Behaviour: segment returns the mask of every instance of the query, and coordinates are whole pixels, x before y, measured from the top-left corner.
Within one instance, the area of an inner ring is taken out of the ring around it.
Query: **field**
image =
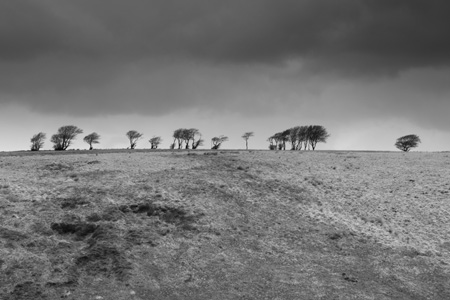
[[[0,155],[0,299],[11,300],[24,299],[268,299],[450,299],[450,153],[241,151],[140,151],[74,152],[12,153]]]

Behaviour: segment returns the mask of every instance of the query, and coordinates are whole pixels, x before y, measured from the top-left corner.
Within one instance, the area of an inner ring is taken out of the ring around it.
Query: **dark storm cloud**
[[[88,107],[91,113],[106,112],[147,111],[151,103],[152,113],[168,112],[183,102],[186,107],[200,105],[220,107],[232,86],[244,96],[231,95],[236,104],[246,95],[245,84],[257,78],[262,79],[255,85],[261,88],[262,107],[270,108],[263,94],[277,94],[280,88],[290,88],[284,84],[274,84],[271,92],[260,83],[268,81],[258,73],[261,65],[269,75],[295,61],[299,66],[294,75],[307,76],[314,74],[352,78],[391,75],[408,69],[449,67],[450,59],[449,19],[450,1],[400,0],[281,0],[233,0],[229,1],[207,0],[176,1],[170,0],[80,0],[76,1],[56,0],[15,0],[0,2],[0,94],[7,95],[0,100],[13,99],[26,102],[41,110],[63,110],[67,108],[74,112],[76,107]],[[242,83],[233,78],[240,72],[245,73]],[[87,112],[80,108],[79,113]]]
[[[450,1],[395,0],[384,1],[376,0],[322,0],[291,0],[277,1],[267,0],[223,1],[209,0],[173,1],[169,0],[149,1],[140,0],[126,1],[113,0],[49,1],[14,0],[1,2],[0,7],[0,57],[2,61],[34,59],[43,56],[73,55],[89,59],[101,56],[131,60],[149,56],[164,55],[222,62],[243,63],[272,63],[295,57],[320,64],[322,59],[328,62],[336,58],[344,59],[342,64],[335,63],[340,69],[351,68],[361,69],[367,65],[378,66],[385,69],[448,64],[450,45],[448,34],[450,26]]]

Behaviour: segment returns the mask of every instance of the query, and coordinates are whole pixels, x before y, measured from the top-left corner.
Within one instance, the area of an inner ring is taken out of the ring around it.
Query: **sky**
[[[316,146],[320,150],[396,150],[394,143],[399,136],[416,133],[422,141],[417,151],[450,151],[450,2],[443,0],[245,0],[76,0],[16,0],[0,2],[0,132],[3,138],[0,144],[0,151],[30,150],[30,137],[39,132],[48,134],[43,149],[53,149],[49,138],[63,125],[76,125],[84,131],[74,142],[70,149],[86,149],[90,147],[82,141],[85,135],[96,131],[101,137],[99,148],[124,148],[128,146],[126,131],[136,130],[144,134],[136,148],[150,148],[149,139],[154,136],[162,136],[162,148],[169,148],[173,131],[179,128],[198,128],[205,140],[204,150],[209,148],[211,137],[222,135],[230,137],[222,146],[226,149],[243,149],[246,143],[241,137],[244,132],[255,132],[248,145],[252,149],[268,149],[267,137],[297,125],[323,125],[331,135],[326,142]]]

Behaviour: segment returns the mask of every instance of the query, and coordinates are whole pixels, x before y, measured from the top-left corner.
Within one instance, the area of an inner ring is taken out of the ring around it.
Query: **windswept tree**
[[[189,141],[192,141],[192,149],[196,149],[199,146],[203,145],[203,142],[201,134],[199,130],[195,128],[190,128],[192,129],[187,129],[189,138],[188,142],[189,144]]]
[[[420,142],[421,144],[421,142],[420,138],[416,135],[414,134],[410,134],[412,135],[401,136],[403,137],[398,138],[395,144],[395,145],[398,149],[403,151],[406,152],[410,151],[411,148],[413,148],[417,147]]]
[[[151,144],[151,149],[157,149],[160,144],[162,141],[161,137],[157,136],[152,137],[149,141]]]
[[[128,137],[130,144],[130,149],[135,149],[137,142],[141,137],[142,139],[143,134],[138,132],[134,130],[131,130],[127,132],[126,135]]]
[[[310,126],[297,126],[277,133],[270,137],[268,140],[270,144],[268,148],[272,150],[276,149],[281,150],[286,150],[286,142],[291,142],[291,150],[303,150],[310,149],[315,150],[317,143],[321,142],[325,143],[329,135],[324,127],[319,125],[312,125]]]
[[[308,127],[307,133],[307,137],[311,146],[312,150],[315,150],[317,143],[321,142],[326,143],[326,141],[329,136],[326,129],[323,126],[319,125],[313,125]]]
[[[282,135],[281,133],[277,133],[268,138],[268,140],[270,144],[269,149],[274,150],[278,149],[282,149],[283,146],[282,141]]]
[[[252,132],[248,132],[244,133],[242,137],[245,141],[246,145],[246,150],[248,150],[248,141],[250,137],[254,136],[254,133]]]
[[[176,145],[177,142],[178,144],[178,149],[180,149],[182,148],[182,144],[184,135],[184,130],[186,130],[181,128],[176,130],[175,130],[173,134],[174,141],[172,145],[171,144],[171,149],[174,149]]]
[[[212,146],[211,144],[211,149],[219,149],[222,143],[226,141],[228,141],[228,137],[222,135],[218,137],[213,137],[211,140]]]
[[[31,139],[31,151],[38,151],[43,147],[44,141],[46,137],[46,134],[42,132],[38,132],[40,133],[33,135],[33,137]]]
[[[79,134],[83,133],[83,130],[79,128],[76,126],[70,125],[66,125],[68,126],[63,126],[58,129],[58,132],[51,137],[51,142],[55,143],[54,144],[53,148],[58,151],[62,150],[66,150],[71,144],[71,143],[75,137]]]
[[[301,126],[297,129],[296,133],[297,137],[297,143],[296,150],[302,150],[302,145],[304,146],[304,150],[306,150],[309,142],[308,131],[308,126]]]
[[[94,132],[90,134],[86,136],[85,136],[83,140],[87,143],[88,143],[90,147],[89,150],[93,150],[93,144],[98,144],[100,139],[100,135],[95,132]]]
[[[192,145],[192,149],[196,149],[200,146],[203,146],[204,144],[204,139],[203,141],[202,137],[200,133],[198,139],[193,141]]]
[[[270,137],[268,140],[271,144],[274,142],[275,142],[275,149],[281,150],[285,150],[287,140],[288,141],[289,141],[290,131],[289,129],[282,132],[279,132]],[[270,145],[269,148],[272,148]]]
[[[289,135],[288,139],[291,144],[291,150],[297,150],[298,148],[298,131],[300,130],[300,126],[298,126],[291,128],[289,131]]]
[[[267,140],[269,143],[269,150],[276,150],[277,147],[276,144],[274,137],[275,136],[272,136],[267,139]]]

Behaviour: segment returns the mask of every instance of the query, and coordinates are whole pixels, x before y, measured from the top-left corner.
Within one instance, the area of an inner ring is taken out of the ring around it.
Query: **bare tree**
[[[401,136],[403,137],[398,138],[395,144],[395,145],[398,149],[403,151],[406,152],[410,151],[411,148],[414,148],[418,146],[418,143],[422,143],[421,142],[420,138],[416,135],[414,134],[410,134],[412,135]]]
[[[31,151],[38,151],[43,147],[44,141],[46,137],[46,134],[42,132],[38,132],[40,133],[34,135],[31,139],[31,143],[32,143],[31,147]]]
[[[228,137],[222,135],[218,137],[213,137],[211,140],[212,145],[211,148],[212,149],[219,149],[222,143],[228,140]]]
[[[70,125],[66,125],[68,126],[63,126],[58,129],[58,132],[51,137],[51,142],[55,143],[54,144],[53,148],[58,151],[61,150],[65,150],[70,146],[73,139],[79,134],[83,133],[83,130],[79,128],[76,126]]]
[[[248,139],[253,136],[254,136],[254,133],[252,132],[247,132],[243,134],[242,138],[245,140],[246,144],[246,150],[248,150]]]
[[[85,136],[83,140],[87,143],[88,143],[90,147],[89,150],[93,150],[93,144],[97,144],[99,143],[100,135],[95,132],[94,132],[90,134],[86,136]]]
[[[162,141],[161,137],[158,136],[158,137],[155,136],[153,137],[148,141],[151,143],[151,149],[157,149],[159,145]]]
[[[128,138],[130,142],[130,149],[135,149],[137,141],[143,136],[143,134],[138,132],[134,130],[131,130],[127,132],[126,135]]]

